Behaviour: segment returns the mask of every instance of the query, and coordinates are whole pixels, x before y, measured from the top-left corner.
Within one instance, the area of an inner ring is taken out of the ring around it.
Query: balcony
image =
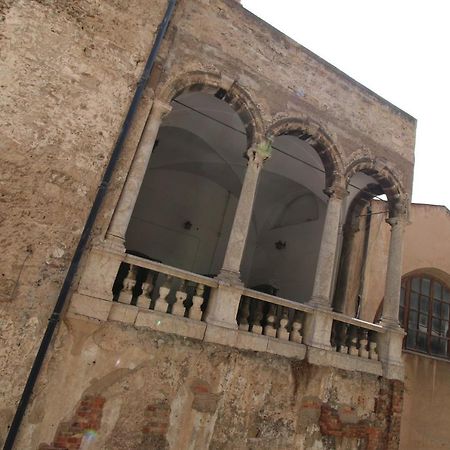
[[[316,364],[366,372],[391,378],[402,378],[401,344],[404,333],[397,323],[401,273],[402,241],[405,218],[405,197],[388,170],[371,160],[355,161],[345,167],[336,147],[318,124],[283,117],[263,126],[257,110],[236,92],[223,97],[220,90],[211,95],[209,88],[199,92],[186,91],[174,99],[155,100],[107,230],[91,251],[77,291],[73,296],[70,312],[100,320],[122,322],[135,326],[246,350],[267,352]],[[388,216],[391,229],[382,326],[353,318],[354,309],[349,287],[353,276],[347,268],[362,268],[368,249],[363,235],[369,228],[370,214],[363,213],[370,199],[382,193],[386,195],[383,212]],[[260,289],[269,285],[278,289]]]
[[[342,314],[231,284],[226,287],[238,296],[237,314],[232,322],[222,326],[208,321],[209,304],[222,283],[219,279],[201,275],[129,254],[119,254],[101,247],[91,251],[91,257],[77,292],[73,296],[69,312],[72,317],[87,317],[98,320],[124,323],[139,328],[174,334],[186,338],[258,352],[265,352],[298,360],[306,360],[313,364],[331,366],[349,370],[355,370],[380,376],[387,373],[384,365],[391,366],[390,361],[383,362],[383,349],[387,346],[383,339],[388,331],[383,326],[348,317]],[[113,260],[119,268],[110,278],[101,273],[101,267],[108,269],[108,264]],[[97,289],[109,278],[109,289]],[[97,270],[88,270],[95,263]]]

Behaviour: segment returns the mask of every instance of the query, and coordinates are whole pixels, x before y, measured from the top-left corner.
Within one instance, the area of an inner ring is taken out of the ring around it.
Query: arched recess
[[[238,85],[216,74],[197,72],[182,75],[167,82],[155,95],[161,103],[170,103],[172,110],[161,123],[154,147],[126,235],[126,251],[138,252],[163,263],[206,275],[216,275],[221,267],[243,180],[247,161],[244,157],[247,148],[257,144],[264,134],[261,116],[250,96]]]
[[[373,264],[380,264],[381,259],[386,258],[388,249],[384,247],[389,244],[389,237],[386,243],[382,238],[385,228],[384,219],[402,216],[406,216],[408,208],[407,196],[399,179],[391,168],[381,161],[376,161],[370,158],[361,158],[350,164],[345,173],[346,188],[349,193],[343,231],[342,248],[333,305],[336,310],[352,316],[368,320],[367,314],[372,314],[372,292],[369,285],[373,282],[370,273],[374,269]]]
[[[342,163],[338,150],[324,130],[314,122],[306,122],[297,118],[285,118],[272,124],[266,134],[267,140],[272,142],[271,157],[264,163],[260,176],[253,211],[252,226],[250,230],[241,268],[244,282],[248,287],[297,301],[306,302],[311,298],[322,236],[328,198],[325,191],[342,183],[343,177]]]
[[[260,111],[248,92],[237,82],[220,74],[198,71],[194,71],[179,75],[170,79],[157,91],[156,96],[165,102],[169,103],[174,99],[184,93],[193,92],[201,92],[212,95],[216,98],[225,102],[230,105],[239,116],[244,125],[247,137],[247,144],[248,148],[259,143],[264,134],[264,123]]]
[[[401,293],[399,313],[399,323],[405,331],[404,347],[409,350],[430,354],[450,359],[450,274],[437,268],[427,267],[411,271],[402,277]],[[374,321],[378,322],[382,318],[383,308],[383,299],[379,305]]]

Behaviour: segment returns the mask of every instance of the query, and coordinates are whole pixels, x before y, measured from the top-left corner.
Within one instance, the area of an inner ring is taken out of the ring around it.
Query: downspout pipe
[[[21,424],[28,405],[36,382],[56,328],[59,322],[73,281],[101,206],[103,202],[110,182],[121,153],[139,104],[153,68],[163,40],[165,36],[176,5],[177,0],[168,0],[166,11],[163,19],[158,28],[157,34],[140,79],[136,87],[134,95],[108,163],[105,170],[95,198],[64,280],[58,297],[32,366],[4,445],[3,450],[12,450]]]

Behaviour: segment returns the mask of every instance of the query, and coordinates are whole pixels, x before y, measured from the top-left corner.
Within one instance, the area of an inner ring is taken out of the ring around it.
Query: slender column
[[[133,160],[117,205],[114,212],[109,228],[106,235],[106,239],[120,247],[124,247],[125,235],[148,165],[160,126],[163,119],[171,110],[171,106],[158,100],[154,100],[151,112],[145,126]]]
[[[346,190],[340,187],[336,187],[326,191],[329,196],[322,238],[316,270],[312,296],[309,302],[311,305],[327,309],[331,308],[331,293],[338,241],[339,230],[342,206],[344,197],[348,194]]]
[[[204,320],[210,325],[237,329],[236,318],[240,301],[243,291],[243,285],[240,279],[240,267],[246,241],[254,203],[259,175],[264,161],[270,156],[271,148],[268,141],[248,149],[247,155],[249,160],[229,239],[222,269],[217,277],[219,284],[218,289],[212,290],[204,316]],[[212,334],[212,328],[208,328]]]
[[[219,277],[236,281],[240,281],[240,267],[245,246],[252,214],[259,177],[264,161],[270,157],[271,149],[269,142],[265,142],[249,149],[247,153],[248,163],[231,231],[222,268]]]
[[[388,327],[399,327],[398,315],[399,311],[401,283],[402,271],[403,251],[405,218],[402,216],[387,219],[386,221],[391,225],[391,231],[385,288],[385,292],[383,305],[382,324]]]

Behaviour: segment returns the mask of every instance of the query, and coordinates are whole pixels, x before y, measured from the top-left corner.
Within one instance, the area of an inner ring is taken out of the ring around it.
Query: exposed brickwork
[[[86,396],[80,403],[71,422],[64,422],[59,425],[56,435],[52,444],[41,444],[38,450],[76,450],[80,449],[83,440],[89,431],[95,431],[100,428],[104,403],[105,399],[100,396]]]
[[[398,381],[394,381],[382,380],[379,394],[375,406],[374,417],[362,420],[352,421],[352,409],[344,410],[336,408],[327,403],[320,404],[316,401],[308,401],[303,403],[303,408],[316,409],[320,408],[319,426],[323,436],[339,438],[343,437],[359,439],[363,446],[363,450],[397,450],[399,447],[400,427],[400,423],[403,400],[404,384]],[[350,418],[348,421],[341,419],[344,417]]]
[[[150,448],[161,450],[168,448],[168,444],[166,438],[166,434],[169,426],[170,412],[170,406],[166,400],[162,400],[148,405],[144,413],[145,419],[145,424],[142,429],[143,437],[143,444],[146,444]]]
[[[193,409],[204,413],[213,413],[216,411],[220,395],[212,393],[211,389],[209,384],[201,380],[195,380],[191,385],[191,390],[194,395],[192,406]]]

